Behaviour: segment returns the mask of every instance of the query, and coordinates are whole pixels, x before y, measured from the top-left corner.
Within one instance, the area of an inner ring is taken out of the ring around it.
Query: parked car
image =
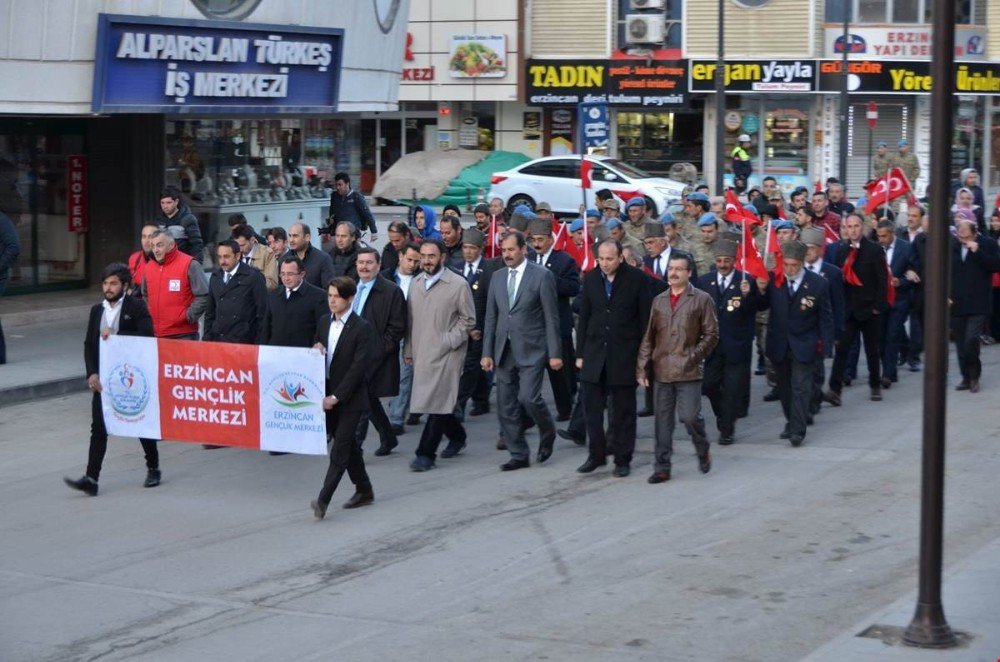
[[[581,186],[579,154],[539,158],[506,171],[494,173],[491,178],[490,198],[500,198],[508,209],[522,203],[533,209],[537,203],[544,201],[550,204],[554,213],[561,215],[577,215],[584,196]],[[670,179],[654,176],[620,160],[604,156],[587,156],[588,161],[592,161],[591,186],[585,191],[587,208],[595,205],[595,191],[606,188],[625,201],[640,195],[645,197],[649,212],[654,218],[684,196],[687,184]]]

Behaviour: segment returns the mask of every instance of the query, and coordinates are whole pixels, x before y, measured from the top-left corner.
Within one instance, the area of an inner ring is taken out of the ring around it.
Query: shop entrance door
[[[864,185],[871,179],[871,159],[869,154],[874,155],[879,142],[885,141],[888,153],[895,153],[900,138],[908,138],[912,144],[912,136],[906,135],[912,117],[906,104],[895,102],[878,102],[878,120],[876,128],[873,132],[869,131],[866,119],[868,101],[851,103],[848,127],[854,127],[849,133],[846,193],[849,199],[854,200],[864,194]]]

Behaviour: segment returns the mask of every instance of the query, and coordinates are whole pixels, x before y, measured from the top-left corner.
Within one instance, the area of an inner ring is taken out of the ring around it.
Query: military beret
[[[468,228],[463,231],[463,244],[473,245],[479,248],[483,247],[485,243],[485,234],[477,228],[473,227],[472,228]]]
[[[588,208],[585,213],[585,217],[601,218],[602,214],[598,209],[592,208]]]
[[[802,229],[800,239],[804,244],[811,245],[821,246],[825,245],[825,235],[824,231],[814,227]]]
[[[569,232],[576,232],[582,230],[584,227],[584,221],[585,220],[578,218],[573,220],[569,227]]]
[[[736,256],[738,245],[736,242],[725,239],[718,239],[713,244],[713,253],[715,257],[728,257],[735,258]]]
[[[653,222],[648,222],[644,224],[644,233],[643,235],[644,239],[653,238],[664,238],[666,236],[663,223]]]
[[[550,220],[535,218],[528,224],[527,233],[532,236],[541,235],[551,235],[552,229],[552,224]]]
[[[706,227],[712,225],[717,225],[718,221],[717,217],[712,212],[706,212],[700,216],[697,222],[697,227]]]
[[[800,241],[795,240],[783,243],[781,248],[783,257],[786,259],[791,259],[801,261],[805,260],[806,250],[806,245]]]
[[[796,227],[792,221],[786,220],[777,220],[772,222],[773,226],[775,230],[794,230]]]
[[[622,221],[618,218],[609,220],[606,224],[606,227],[610,230],[622,226]]]
[[[632,198],[627,204],[625,209],[636,207],[645,207],[646,203],[644,197],[640,196]]]
[[[688,195],[686,199],[692,202],[699,202],[710,203],[708,196],[703,193],[699,192],[693,192]]]
[[[676,220],[673,214],[668,211],[663,214],[659,219],[661,224],[666,225],[671,225],[676,224]]]

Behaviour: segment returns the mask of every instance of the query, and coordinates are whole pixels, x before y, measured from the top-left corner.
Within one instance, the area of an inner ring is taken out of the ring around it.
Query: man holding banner
[[[114,263],[107,266],[102,273],[102,288],[104,300],[91,308],[85,343],[84,354],[88,377],[87,384],[92,393],[92,421],[88,463],[85,475],[76,481],[65,476],[64,481],[68,486],[91,496],[97,496],[99,477],[107,447],[108,433],[104,419],[101,397],[102,387],[99,375],[99,363],[100,345],[112,335],[153,336],[153,323],[144,300],[125,295],[131,279],[128,266],[120,263]],[[156,439],[141,438],[140,442],[144,450],[147,467],[147,476],[143,486],[152,487],[159,485],[161,477]]]
[[[355,508],[373,503],[373,489],[362,458],[361,447],[356,438],[356,432],[362,416],[369,411],[368,367],[375,359],[377,351],[374,345],[374,331],[367,321],[352,311],[352,304],[357,291],[355,283],[351,278],[344,276],[332,279],[327,288],[327,299],[331,315],[321,320],[317,333],[317,349],[325,350],[327,371],[326,394],[322,402],[327,414],[327,435],[332,438],[329,467],[318,498],[310,503],[316,519],[323,519],[333,494],[346,471],[356,490],[355,494],[344,504],[344,508]]]

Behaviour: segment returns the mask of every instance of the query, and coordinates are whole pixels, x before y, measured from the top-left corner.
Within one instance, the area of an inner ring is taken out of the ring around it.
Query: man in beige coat
[[[254,230],[244,223],[236,226],[233,230],[233,238],[237,243],[240,249],[240,257],[241,261],[260,272],[264,277],[267,290],[272,291],[278,287],[278,269],[277,260],[273,252],[267,247],[260,245],[256,238]]]
[[[446,250],[441,240],[427,239],[420,246],[421,273],[412,279],[407,299],[409,322],[403,349],[404,363],[413,366],[412,392],[410,398],[410,411],[417,414],[426,413],[428,418],[410,468],[414,471],[425,471],[434,468],[437,450],[443,436],[447,436],[452,446],[465,446],[466,431],[454,413],[470,334],[475,328],[476,315],[470,287],[464,278],[446,267]]]
[[[639,349],[636,369],[637,381],[645,387],[649,387],[648,368],[652,366],[654,378],[655,440],[654,473],[649,477],[648,483],[660,483],[670,480],[672,447],[675,411],[691,437],[697,452],[701,473],[708,473],[711,467],[709,444],[701,411],[701,393],[704,361],[718,343],[719,330],[714,304],[710,295],[689,284],[694,262],[689,255],[673,251],[669,259],[667,279],[670,288],[654,298],[648,324]]]

